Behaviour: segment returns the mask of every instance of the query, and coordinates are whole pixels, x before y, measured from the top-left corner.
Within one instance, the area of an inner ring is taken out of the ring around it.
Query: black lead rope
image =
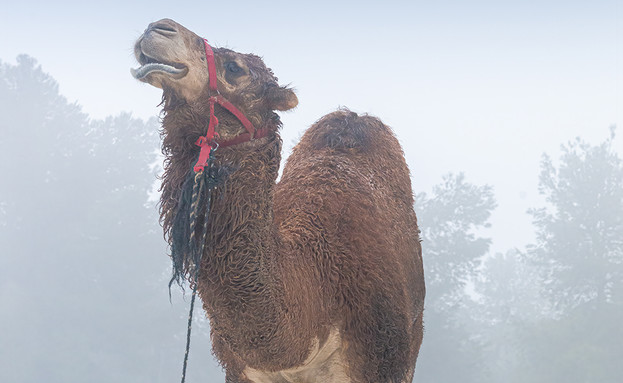
[[[205,247],[205,243],[207,231],[209,214],[211,209],[212,193],[217,184],[213,169],[213,154],[214,150],[212,150],[206,166],[207,170],[201,170],[195,174],[191,201],[190,218],[190,238],[191,252],[194,265],[194,272],[191,278],[191,282],[193,287],[188,319],[187,327],[186,346],[182,372],[181,383],[185,382],[190,346],[194,305],[196,297],[201,260]],[[205,214],[201,230],[201,235],[198,242],[195,237],[197,229],[197,219],[199,215],[202,198],[207,185],[205,205]]]
[[[192,325],[193,314],[195,298],[196,298],[197,284],[196,280],[198,272],[195,272],[194,280],[195,279],[191,300],[189,313],[188,320],[186,342],[185,356],[184,357],[182,374],[181,383],[185,383],[186,372],[188,360],[190,346]],[[197,266],[197,271],[199,269]]]

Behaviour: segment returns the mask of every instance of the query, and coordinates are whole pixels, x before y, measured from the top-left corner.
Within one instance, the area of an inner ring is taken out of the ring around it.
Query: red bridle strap
[[[214,113],[214,103],[210,101],[210,118],[207,131],[205,136],[200,136],[194,144],[200,147],[200,151],[199,156],[197,162],[194,166],[193,170],[197,173],[202,172],[204,169],[210,156],[211,150],[214,143],[215,129],[218,124],[218,120]]]
[[[209,78],[209,89],[214,92],[218,94],[218,89],[216,73],[216,67],[214,53],[211,47],[208,43],[206,39],[204,39],[204,44],[207,63]]]
[[[204,43],[209,77],[208,82],[209,89],[214,95],[209,98],[210,118],[206,135],[199,137],[195,144],[201,147],[198,161],[193,168],[196,173],[204,170],[214,144],[217,147],[225,147],[249,141],[256,138],[266,137],[268,129],[262,129],[256,130],[254,126],[238,108],[219,94],[217,80],[215,59],[213,50],[205,38]],[[215,131],[218,124],[218,120],[214,113],[214,104],[218,104],[230,112],[240,121],[247,131],[232,139],[222,142],[218,140],[218,135]]]

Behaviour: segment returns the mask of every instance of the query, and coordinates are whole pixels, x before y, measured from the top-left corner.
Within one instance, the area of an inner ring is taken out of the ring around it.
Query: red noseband
[[[210,116],[207,132],[205,136],[199,137],[195,144],[201,147],[199,158],[194,167],[195,172],[203,171],[211,152],[212,148],[229,146],[249,141],[256,138],[266,137],[268,129],[262,129],[256,130],[253,125],[239,109],[221,95],[218,90],[216,68],[214,52],[205,38],[204,43],[209,77],[208,84],[210,92],[213,95],[209,98]],[[232,139],[225,141],[218,141],[218,135],[215,130],[218,125],[218,120],[214,112],[214,104],[218,104],[230,112],[240,121],[247,131]]]

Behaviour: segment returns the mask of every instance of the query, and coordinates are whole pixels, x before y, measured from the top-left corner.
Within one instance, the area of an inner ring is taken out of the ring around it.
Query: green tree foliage
[[[425,335],[416,370],[416,381],[421,383],[432,382],[454,382],[459,379],[464,382],[477,381],[484,364],[480,350],[481,345],[475,333],[466,329],[473,325],[473,318],[466,314],[466,309],[470,304],[471,299],[466,292],[466,286],[477,277],[480,260],[488,251],[490,239],[478,236],[478,231],[489,226],[488,220],[492,211],[496,205],[491,186],[475,186],[467,182],[463,174],[450,174],[444,177],[443,182],[434,187],[431,197],[424,193],[417,195],[415,208],[418,215],[418,222],[422,231],[424,264],[427,287],[424,322],[425,328]]]
[[[167,287],[169,265],[155,205],[147,200],[155,182],[154,167],[157,163],[158,123],[155,118],[146,122],[124,114],[102,120],[93,120],[59,94],[57,83],[28,56],[19,56],[16,65],[0,63],[0,157],[0,241],[3,251],[0,260],[0,381],[17,383],[44,382],[169,382],[179,378],[184,345],[186,305],[175,295],[176,306],[169,305]],[[206,334],[196,332],[191,356],[197,363],[188,372],[197,381],[221,381],[222,377],[211,360]]]
[[[620,305],[623,301],[620,294],[623,281],[623,163],[611,146],[615,135],[613,127],[610,138],[599,145],[592,146],[580,139],[563,146],[559,168],[555,167],[550,157],[544,155],[540,177],[540,193],[545,196],[549,206],[531,210],[538,233],[538,242],[531,250],[532,257],[547,273],[547,291],[562,311],[567,310],[585,302],[594,301],[599,304],[617,301]]]
[[[444,310],[448,306],[461,300],[466,283],[476,276],[481,257],[487,253],[491,240],[488,238],[478,237],[477,233],[480,229],[489,227],[488,219],[496,205],[491,186],[477,186],[466,182],[464,174],[446,174],[441,184],[434,186],[432,196],[422,193],[416,196],[416,210],[426,252],[425,265],[427,284],[427,301],[437,309]]]
[[[540,192],[545,196],[548,206],[531,210],[537,230],[537,243],[528,248],[528,254],[540,271],[543,290],[556,310],[556,314],[522,330],[523,346],[528,359],[525,366],[526,381],[541,382],[563,381],[568,382],[620,382],[623,372],[619,359],[623,352],[623,301],[621,297],[623,278],[623,162],[611,147],[615,136],[613,128],[611,136],[601,144],[593,146],[580,139],[563,146],[559,164],[555,166],[550,157],[543,156],[540,178]]]
[[[623,351],[623,333],[620,324],[623,319],[623,309],[620,298],[623,256],[623,168],[621,160],[612,148],[614,129],[609,139],[598,145],[592,146],[580,139],[563,146],[560,160],[557,166],[549,156],[543,156],[540,178],[540,190],[548,205],[531,211],[537,231],[537,243],[529,246],[525,252],[512,251],[487,257],[475,285],[479,298],[470,312],[477,315],[475,330],[483,341],[482,356],[487,362],[481,381],[500,382],[597,382],[612,383],[620,381],[623,371],[618,360]]]

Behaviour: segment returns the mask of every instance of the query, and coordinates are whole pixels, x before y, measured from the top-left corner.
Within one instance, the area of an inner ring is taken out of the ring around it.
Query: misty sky
[[[283,115],[285,148],[289,149],[304,129],[325,114],[340,106],[376,115],[393,128],[402,142],[413,177],[415,192],[429,191],[448,172],[465,171],[468,182],[493,185],[499,206],[492,218],[493,251],[503,251],[532,241],[532,227],[525,209],[542,204],[537,190],[540,156],[545,151],[557,158],[559,145],[579,135],[594,144],[607,138],[610,125],[620,125],[614,146],[623,154],[623,8],[620,1],[394,1],[377,2],[363,1],[314,1],[304,6],[292,1],[262,2],[256,1],[147,2],[111,0],[101,4],[76,1],[22,1],[3,6],[0,27],[0,60],[12,63],[20,52],[33,56],[60,84],[60,92],[96,119],[128,110],[142,119],[159,114],[160,91],[132,79],[128,68],[136,66],[131,47],[148,23],[169,16],[216,45],[261,55],[282,82],[295,86],[300,102],[298,109]]]

